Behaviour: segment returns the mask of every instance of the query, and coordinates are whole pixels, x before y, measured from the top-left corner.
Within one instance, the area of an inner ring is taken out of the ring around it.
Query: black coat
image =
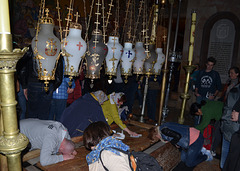
[[[239,146],[240,138],[240,130],[239,130],[233,134],[231,140],[229,152],[223,168],[223,171],[239,171],[240,169],[240,150]]]

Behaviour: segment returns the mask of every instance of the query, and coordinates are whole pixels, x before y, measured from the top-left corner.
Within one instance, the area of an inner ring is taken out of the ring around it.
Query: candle
[[[191,64],[192,61],[193,55],[193,53],[194,40],[195,34],[196,19],[196,14],[194,11],[192,14],[192,21],[190,35],[190,42],[189,53],[188,60]]]
[[[3,0],[1,1],[0,10],[0,34],[10,34],[10,24],[9,9],[9,4],[8,0]]]

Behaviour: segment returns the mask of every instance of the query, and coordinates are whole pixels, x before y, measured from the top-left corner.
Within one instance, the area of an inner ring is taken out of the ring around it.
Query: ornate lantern
[[[132,75],[132,67],[134,60],[135,56],[135,52],[132,48],[132,43],[130,42],[125,42],[123,52],[121,59],[121,65],[122,71],[121,69],[121,74],[125,76],[125,81],[123,82],[127,83],[127,77]]]
[[[47,85],[49,84],[48,80],[54,80],[55,78],[55,73],[56,67],[55,63],[58,61],[60,54],[60,41],[53,33],[54,23],[53,19],[48,16],[49,11],[50,10],[46,9],[46,16],[41,18],[40,21],[40,28],[37,28],[37,32],[35,37],[33,38],[32,43],[32,49],[34,50],[34,54],[37,60],[38,70],[38,78],[45,81],[45,91],[49,91]]]
[[[109,39],[107,45],[108,49],[108,53],[106,57],[106,64],[105,73],[110,76],[109,77],[110,81],[112,77],[112,76],[116,76],[117,68],[117,66],[121,57],[122,53],[123,46],[119,43],[119,37],[115,36],[109,36]]]
[[[154,65],[153,69],[153,73],[155,76],[154,80],[155,79],[156,80],[157,75],[160,75],[162,66],[165,60],[165,56],[162,51],[162,48],[157,48],[156,50],[157,56],[157,60],[155,64]]]
[[[64,48],[63,52],[65,61],[65,71],[64,75],[69,75],[71,80],[73,76],[77,76],[79,75],[78,68],[81,61],[83,55],[85,54],[87,46],[85,41],[82,39],[81,35],[82,31],[82,27],[80,24],[76,23],[71,23],[70,25],[69,34],[64,42],[63,48]]]
[[[154,44],[150,44],[149,47],[149,52],[150,50],[149,55],[149,56],[145,61],[144,65],[145,69],[145,74],[148,75],[148,76],[153,74],[153,70],[154,64],[155,64],[157,59],[157,55],[155,51],[155,46]]]
[[[143,68],[144,62],[147,56],[145,52],[145,50],[143,46],[143,42],[136,42],[135,49],[136,54],[136,58],[133,64],[133,74],[138,74],[136,75],[143,74],[144,74]]]
[[[107,46],[103,43],[103,39],[102,32],[101,30],[95,29],[92,33],[92,37],[90,41],[89,42],[89,47],[87,52],[86,53],[87,68],[87,72],[86,77],[91,79],[91,80],[100,78],[100,70],[103,62],[107,54],[108,50]]]

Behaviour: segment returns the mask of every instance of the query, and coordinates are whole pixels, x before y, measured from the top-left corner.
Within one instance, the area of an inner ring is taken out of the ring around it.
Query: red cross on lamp
[[[70,80],[73,76],[78,76],[79,74],[78,69],[79,71],[79,65],[86,51],[87,46],[85,41],[83,40],[81,36],[82,30],[82,26],[79,24],[74,22],[70,24],[69,34],[66,38],[65,42],[65,47],[62,48],[68,53],[65,53],[64,60],[65,58],[65,70],[64,75],[66,75],[70,76]],[[70,83],[71,85],[71,80]]]

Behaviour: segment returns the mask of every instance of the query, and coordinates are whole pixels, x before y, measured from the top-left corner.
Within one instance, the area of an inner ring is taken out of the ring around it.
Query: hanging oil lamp
[[[129,40],[128,42],[125,42],[124,45],[123,51],[121,59],[121,73],[125,78],[124,82],[126,83],[128,82],[127,80],[128,76],[131,76],[132,74],[132,68],[135,57],[135,52],[132,48],[132,44]]]
[[[79,74],[78,70],[79,66],[80,63],[86,51],[87,46],[85,41],[83,40],[81,36],[82,32],[82,26],[78,23],[77,22],[78,19],[76,17],[76,22],[72,22],[70,23],[69,34],[66,38],[63,43],[63,51],[65,63],[65,70],[64,75],[68,75],[70,79],[69,86],[71,86],[71,81],[73,77],[74,76],[78,76]],[[78,14],[75,15],[78,17]]]
[[[144,74],[144,72],[143,68],[144,62],[147,56],[145,50],[143,46],[143,42],[137,41],[135,46],[136,58],[133,64],[133,74],[136,74],[137,76],[141,74]]]
[[[49,80],[53,80],[55,79],[56,61],[57,63],[60,55],[60,41],[53,33],[54,24],[54,20],[50,17],[49,16],[49,11],[46,7],[46,16],[43,16],[40,20],[40,27],[37,28],[36,35],[33,39],[31,44],[32,48],[34,51],[34,55],[36,59],[37,63],[38,77],[39,80],[44,80],[45,87],[45,91],[48,91],[49,87],[48,88]]]
[[[116,76],[117,68],[118,64],[122,54],[122,50],[123,48],[121,44],[119,42],[119,37],[116,35],[113,34],[109,36],[109,39],[107,43],[108,51],[108,53],[106,57],[106,63],[105,72],[108,76],[109,74],[109,83],[111,83],[112,77],[112,76]]]
[[[104,60],[108,52],[108,48],[103,42],[103,38],[102,31],[100,30],[94,30],[92,33],[92,37],[89,41],[89,47],[87,52],[85,56],[86,56],[87,68],[87,72],[86,77],[91,79],[92,83],[93,81],[93,79],[97,79],[100,78],[100,70]]]
[[[161,69],[163,64],[165,60],[165,55],[163,53],[162,48],[157,48],[156,51],[157,56],[157,60],[155,64],[154,65],[153,69],[153,73],[155,76],[154,80],[156,81],[157,76],[161,74]]]

